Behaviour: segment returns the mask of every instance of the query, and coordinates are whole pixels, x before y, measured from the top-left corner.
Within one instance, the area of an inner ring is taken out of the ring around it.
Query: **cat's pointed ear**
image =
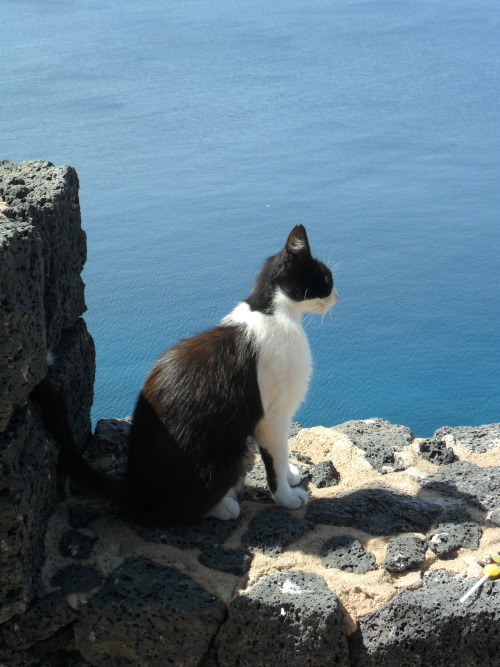
[[[289,234],[285,248],[289,255],[294,256],[310,256],[311,254],[309,243],[305,227],[302,225],[296,225]]]

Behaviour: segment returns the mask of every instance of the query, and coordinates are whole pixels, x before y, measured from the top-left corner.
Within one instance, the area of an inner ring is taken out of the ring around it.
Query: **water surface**
[[[474,425],[498,420],[499,391],[498,188],[499,147],[498,126],[499,5],[492,0],[460,1],[255,0],[249,4],[219,0],[111,0],[47,1],[3,0],[1,146],[5,159],[43,159],[75,166],[80,176],[83,224],[88,235],[89,256],[84,275],[88,308],[85,318],[98,348],[94,418],[129,415],[146,372],[157,356],[177,340],[214,324],[247,294],[262,260],[279,249],[294,223],[306,224],[314,253],[337,264],[336,283],[341,298],[329,316],[306,321],[316,366],[310,393],[298,416],[306,426],[379,416],[411,427],[417,436],[427,436],[442,425]]]

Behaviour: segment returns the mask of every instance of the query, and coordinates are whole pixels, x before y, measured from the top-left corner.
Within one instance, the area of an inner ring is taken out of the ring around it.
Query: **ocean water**
[[[42,159],[75,166],[80,176],[83,224],[88,236],[88,261],[84,272],[88,310],[85,316],[98,350],[93,418],[130,415],[143,379],[157,356],[175,341],[213,325],[248,294],[261,261],[281,248],[292,225],[302,222],[308,230],[313,253],[336,266],[334,279],[341,298],[329,315],[306,320],[316,367],[309,394],[297,417],[306,426],[379,416],[411,427],[416,436],[428,436],[443,425],[475,425],[499,420],[499,173],[500,160],[498,86],[500,5],[494,0],[255,0],[245,3],[220,0],[3,0],[0,139],[2,157],[13,160]]]

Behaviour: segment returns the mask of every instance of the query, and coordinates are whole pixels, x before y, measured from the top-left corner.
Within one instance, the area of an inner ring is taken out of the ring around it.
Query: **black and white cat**
[[[166,351],[152,368],[136,404],[128,444],[127,472],[125,478],[113,478],[93,469],[77,451],[66,418],[53,406],[62,396],[51,396],[48,387],[37,391],[47,424],[60,444],[62,466],[75,477],[101,493],[118,499],[159,523],[191,521],[203,516],[213,516],[224,520],[238,518],[240,511],[236,493],[244,477],[248,438],[252,435],[258,444],[266,469],[269,487],[276,502],[285,508],[299,508],[307,502],[308,493],[297,485],[300,481],[299,471],[288,460],[288,438],[292,417],[305,396],[311,372],[311,354],[301,319],[304,312],[325,313],[338,299],[330,269],[312,256],[305,228],[299,224],[291,232],[283,249],[267,260],[257,277],[251,294],[214,328],[179,343]]]

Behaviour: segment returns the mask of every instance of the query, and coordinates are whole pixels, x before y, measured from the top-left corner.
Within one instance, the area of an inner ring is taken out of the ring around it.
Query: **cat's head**
[[[252,310],[259,310],[269,314],[275,311],[276,307],[288,305],[296,310],[323,313],[335,304],[338,298],[338,294],[334,286],[332,271],[322,262],[312,256],[306,231],[303,225],[297,225],[291,230],[284,248],[278,253],[267,260],[257,277],[251,296],[247,300]]]

